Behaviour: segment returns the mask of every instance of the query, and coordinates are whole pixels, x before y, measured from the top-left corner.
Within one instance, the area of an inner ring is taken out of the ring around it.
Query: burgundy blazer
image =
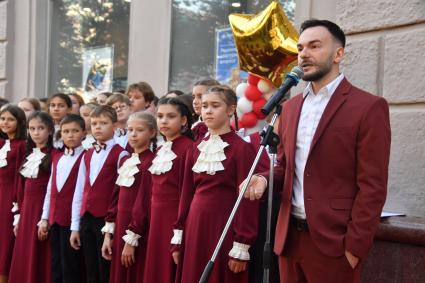
[[[344,79],[337,88],[324,111],[313,138],[304,173],[304,201],[307,220],[311,237],[320,251],[327,255],[334,257],[342,256],[346,250],[361,258],[365,257],[371,247],[386,197],[391,134],[389,118],[389,108],[385,99],[365,92],[355,87]],[[278,165],[275,169],[275,183],[281,190],[281,202],[276,231],[274,250],[279,256],[283,252],[287,236],[294,178],[296,141],[299,118],[304,100],[301,93],[283,104],[283,110],[279,122],[278,131],[281,141],[278,151]],[[266,171],[263,176],[268,177]]]

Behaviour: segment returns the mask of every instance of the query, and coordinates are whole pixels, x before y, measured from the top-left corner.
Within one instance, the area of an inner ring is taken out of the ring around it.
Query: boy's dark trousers
[[[104,238],[101,231],[102,227],[106,224],[103,217],[99,218],[95,217],[89,213],[85,213],[81,218],[80,225],[80,231],[81,241],[84,257],[86,273],[87,283],[109,283],[110,261],[105,260],[102,256],[101,251]]]
[[[70,226],[61,226],[56,223],[50,227],[50,237],[52,261],[51,260],[52,276],[52,283],[68,283],[83,282],[83,272],[82,259],[83,259],[81,251],[73,249],[70,245]]]

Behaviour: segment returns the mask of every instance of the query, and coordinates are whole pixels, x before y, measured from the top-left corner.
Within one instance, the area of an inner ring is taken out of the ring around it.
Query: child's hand
[[[81,246],[80,235],[78,231],[72,231],[71,233],[70,240],[70,244],[73,249],[78,250],[79,250]]]
[[[246,270],[247,264],[247,262],[245,261],[241,261],[233,259],[229,259],[228,265],[230,270],[235,273],[238,273]]]
[[[122,254],[121,259],[122,265],[128,268],[135,263],[135,247],[125,243]]]
[[[13,228],[13,232],[15,236],[16,237],[17,237],[18,229],[18,225],[20,224],[16,224]]]
[[[47,239],[48,235],[49,225],[47,221],[48,220],[42,219],[38,224],[38,239],[41,241],[43,241]]]
[[[174,262],[177,266],[178,263],[179,265],[180,253],[179,251],[175,251],[171,253],[173,254],[172,255]]]
[[[105,233],[103,244],[101,249],[102,255],[103,258],[107,260],[112,260],[112,240],[109,233]]]

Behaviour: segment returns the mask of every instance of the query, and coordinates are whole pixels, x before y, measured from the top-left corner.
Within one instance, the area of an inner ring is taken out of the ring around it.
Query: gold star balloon
[[[297,45],[299,34],[290,22],[279,3],[273,1],[266,9],[254,15],[244,14],[229,14],[229,20],[234,37],[239,59],[239,67],[243,70],[271,81],[277,87],[279,87],[287,73],[297,64]]]

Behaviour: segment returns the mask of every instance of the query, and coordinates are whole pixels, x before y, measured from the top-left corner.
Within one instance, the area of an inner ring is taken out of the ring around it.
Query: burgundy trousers
[[[345,256],[337,257],[330,257],[320,252],[312,240],[308,231],[300,231],[290,224],[287,241],[283,253],[279,258],[280,283],[299,283],[303,282],[314,283],[356,283],[360,281],[361,260],[358,265],[353,269]]]

